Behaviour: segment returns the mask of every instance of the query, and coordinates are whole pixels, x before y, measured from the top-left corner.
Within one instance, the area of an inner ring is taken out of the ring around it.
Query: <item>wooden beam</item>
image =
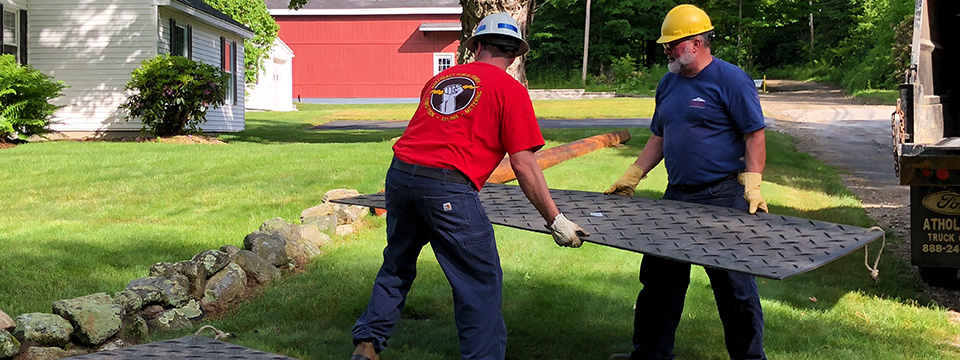
[[[593,136],[548,149],[543,149],[536,152],[537,162],[541,169],[545,169],[567,160],[581,156],[593,151],[606,147],[619,145],[627,142],[630,138],[630,134],[626,129],[614,132]],[[508,155],[501,162],[491,175],[487,181],[489,183],[504,183],[508,181],[514,180],[516,176],[510,164]]]

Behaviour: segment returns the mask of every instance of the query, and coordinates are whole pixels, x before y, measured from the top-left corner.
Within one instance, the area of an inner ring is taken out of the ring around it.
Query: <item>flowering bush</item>
[[[62,95],[61,91],[66,85],[28,66],[17,64],[13,55],[0,55],[0,142],[10,139],[18,138],[24,140],[31,135],[48,133],[47,129],[54,112],[60,107],[49,103],[49,101]]]
[[[140,68],[133,71],[131,80],[126,84],[126,89],[136,91],[119,107],[128,111],[127,121],[138,119],[143,123],[142,133],[149,132],[156,136],[168,136],[199,132],[199,126],[206,121],[205,115],[208,107],[217,108],[224,104],[227,75],[216,67],[179,56],[170,56],[163,54],[154,58],[143,61]]]

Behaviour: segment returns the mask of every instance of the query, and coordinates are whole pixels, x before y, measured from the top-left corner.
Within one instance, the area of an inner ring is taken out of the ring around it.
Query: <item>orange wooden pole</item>
[[[626,129],[609,133],[593,136],[548,149],[543,149],[535,153],[538,164],[541,169],[545,169],[567,160],[581,156],[593,151],[606,147],[613,146],[625,143],[630,140],[630,134]],[[502,183],[513,180],[516,176],[509,162],[509,156],[506,156],[501,162],[491,175],[487,182],[490,183]]]

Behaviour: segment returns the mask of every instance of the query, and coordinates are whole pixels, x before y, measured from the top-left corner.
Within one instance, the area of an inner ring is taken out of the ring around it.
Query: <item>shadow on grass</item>
[[[221,135],[220,139],[227,142],[243,142],[265,144],[290,143],[343,143],[382,142],[400,136],[403,130],[313,130],[308,129],[313,125],[280,120],[256,119],[247,121],[247,130],[238,133]]]

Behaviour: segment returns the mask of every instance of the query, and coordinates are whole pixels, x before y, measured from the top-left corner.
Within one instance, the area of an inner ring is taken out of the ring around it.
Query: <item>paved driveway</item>
[[[636,119],[579,119],[565,120],[543,119],[537,120],[542,128],[566,128],[589,127],[645,127],[650,125],[650,119],[646,118],[640,118]],[[332,121],[327,123],[316,126],[310,129],[317,130],[343,130],[374,129],[378,130],[387,129],[399,129],[407,127],[408,121]]]

